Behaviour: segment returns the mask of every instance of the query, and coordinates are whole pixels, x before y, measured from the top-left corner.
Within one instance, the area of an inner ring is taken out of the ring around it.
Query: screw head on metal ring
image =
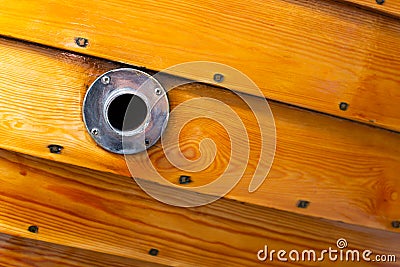
[[[109,84],[110,82],[110,77],[105,75],[101,78],[101,82],[105,85]]]

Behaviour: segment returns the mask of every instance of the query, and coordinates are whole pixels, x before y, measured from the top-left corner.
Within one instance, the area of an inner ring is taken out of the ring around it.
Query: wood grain
[[[391,225],[392,221],[400,219],[399,201],[400,181],[398,175],[400,171],[400,144],[399,134],[274,103],[270,103],[277,129],[277,148],[272,168],[264,184],[254,193],[248,193],[249,183],[257,163],[260,149],[260,135],[254,116],[240,98],[231,92],[200,84],[192,84],[175,89],[168,94],[172,108],[187,100],[200,97],[210,97],[228,104],[242,119],[250,137],[250,154],[248,166],[240,182],[226,197],[232,199],[268,207],[397,232]],[[81,104],[87,87],[101,72],[121,65],[63,52],[1,40],[0,45],[0,81],[2,85],[0,97],[0,148],[19,152],[55,161],[131,177],[122,156],[109,153],[97,146],[86,131],[81,116]],[[218,150],[215,161],[203,171],[191,174],[194,186],[207,184],[222,173],[229,159],[230,145],[220,125],[207,119],[200,119],[187,125],[180,134],[180,144],[184,155],[190,159],[196,159],[200,155],[199,144],[207,136],[216,142]],[[159,172],[172,183],[177,184],[182,171],[167,161],[161,147],[157,144],[148,151]],[[167,130],[172,132],[184,113],[171,117]],[[47,147],[51,143],[65,147],[60,155],[52,154]],[[308,209],[300,209],[295,206],[300,199],[311,201]],[[257,108],[262,105],[261,99],[245,95]],[[211,110],[215,114],[226,117],[217,110]],[[260,120],[265,120],[262,114]]]
[[[387,0],[382,4],[377,4],[377,0],[344,0],[344,1],[356,4],[359,6],[364,7],[370,8],[375,11],[379,11],[385,14],[387,14],[396,17],[400,17],[400,5],[399,1],[393,0]]]
[[[330,246],[335,248],[337,239],[345,237],[351,249],[372,249],[375,254],[388,254],[400,256],[400,250],[398,246],[399,234],[315,218],[242,203],[229,200],[220,200],[212,204],[196,208],[180,208],[160,203],[149,197],[129,178],[89,170],[0,150],[0,166],[2,173],[0,180],[0,228],[3,233],[115,255],[176,266],[288,266],[320,266],[321,262],[294,262],[290,264],[277,262],[259,262],[255,254],[266,245],[271,249],[296,249],[300,251],[307,249],[315,249],[320,251]],[[383,264],[342,262],[339,266],[399,266],[399,263]],[[168,194],[175,194],[175,190],[153,184],[155,190],[161,190]],[[39,229],[37,234],[26,231],[30,225],[37,225]],[[149,256],[148,252],[151,247],[159,250],[158,256]],[[326,260],[323,266],[337,266],[337,262],[331,262]]]
[[[125,0],[99,1],[87,3],[77,0],[65,1],[41,0],[33,2],[29,0],[13,1],[2,1],[0,12],[0,34],[65,49],[158,70],[189,61],[212,61],[229,65],[248,75],[260,87],[267,98],[394,130],[400,132],[400,95],[398,90],[400,83],[400,23],[398,19],[360,8],[341,1],[320,0],[236,1],[211,1],[181,0],[172,2],[148,0],[142,1]],[[237,77],[225,72],[225,81],[221,84],[249,93],[253,93],[238,85]],[[212,82],[213,73],[204,69],[195,74],[175,73]],[[388,0],[379,9],[397,13],[399,5],[396,0]],[[75,37],[83,37],[89,39],[89,45],[84,48],[76,46]],[[375,0],[353,0],[360,5],[375,6]],[[342,101],[349,104],[348,111],[341,111],[338,106]]]
[[[5,267],[44,267],[48,266],[73,267],[136,267],[146,266],[150,267],[165,266],[162,265],[126,258],[85,250],[53,244],[41,241],[1,234],[0,237],[0,266]]]

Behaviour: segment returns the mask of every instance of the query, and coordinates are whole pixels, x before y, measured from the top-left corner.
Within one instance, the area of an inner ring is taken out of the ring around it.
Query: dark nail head
[[[63,147],[59,145],[52,144],[48,146],[50,153],[60,154],[63,148]]]
[[[191,177],[186,175],[181,175],[179,178],[179,183],[182,184],[188,184],[192,182]]]
[[[149,250],[149,254],[152,256],[157,256],[159,252],[158,249],[152,248]]]
[[[339,105],[340,110],[345,111],[348,109],[349,104],[345,102],[341,102]]]
[[[28,231],[32,233],[38,233],[39,228],[37,227],[39,226],[33,225],[28,227]]]
[[[310,202],[305,200],[299,200],[297,204],[298,209],[299,208],[303,208],[303,209],[307,208],[310,204]]]
[[[89,42],[88,39],[80,37],[76,37],[78,38],[75,38],[75,42],[79,47],[83,47],[83,48],[87,47]]]

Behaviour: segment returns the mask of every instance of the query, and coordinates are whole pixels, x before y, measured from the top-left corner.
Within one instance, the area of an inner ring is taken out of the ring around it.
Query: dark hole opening
[[[147,108],[146,104],[143,99],[135,95],[131,94],[123,94],[116,97],[110,104],[108,108],[107,113],[108,119],[112,127],[120,131],[130,131],[135,129],[139,127],[143,123],[146,118],[147,114]],[[127,117],[124,124],[125,114]],[[127,111],[129,107],[129,112]]]

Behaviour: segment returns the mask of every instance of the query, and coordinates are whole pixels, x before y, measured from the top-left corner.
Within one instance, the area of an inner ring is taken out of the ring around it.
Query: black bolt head
[[[28,231],[32,233],[38,233],[39,227],[35,225],[30,226],[28,227]]]
[[[400,221],[393,221],[392,223],[392,227],[395,228],[400,228]]]
[[[50,153],[60,154],[63,148],[63,147],[59,145],[52,144],[48,146]]]
[[[89,40],[85,38],[81,37],[77,37],[76,39],[75,37],[75,42],[79,47],[83,47],[84,48],[88,46],[89,42]]]
[[[386,1],[384,0],[376,0],[376,3],[380,5],[381,5]]]
[[[299,200],[297,204],[298,209],[299,208],[303,208],[304,209],[308,207],[310,203],[309,201],[303,200]]]
[[[179,179],[179,183],[182,184],[188,184],[192,182],[191,177],[186,175],[181,175]]]
[[[159,252],[158,249],[152,248],[149,250],[149,254],[152,256],[157,256]]]
[[[339,105],[340,110],[345,111],[348,109],[349,104],[345,102],[341,102]]]

